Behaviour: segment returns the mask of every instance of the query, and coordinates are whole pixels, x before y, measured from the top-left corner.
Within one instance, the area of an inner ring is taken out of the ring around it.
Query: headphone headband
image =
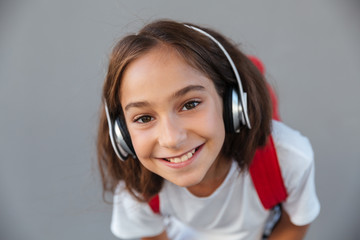
[[[243,91],[243,89],[241,81],[240,76],[234,63],[232,59],[226,50],[220,42],[211,35],[203,30],[194,26],[190,25],[184,24],[185,26],[194,30],[206,36],[212,40],[212,41],[218,45],[218,46],[222,51],[226,57],[231,66],[238,84],[239,91],[240,97],[239,96],[240,102],[240,104],[238,104],[239,108],[241,108],[242,109],[237,109],[238,107],[235,109],[232,110],[236,110],[240,113],[242,113],[241,116],[241,122],[242,122],[247,125],[248,128],[251,129],[251,125],[249,120],[247,108],[247,96],[246,92]],[[239,132],[240,125],[234,129],[237,132]]]

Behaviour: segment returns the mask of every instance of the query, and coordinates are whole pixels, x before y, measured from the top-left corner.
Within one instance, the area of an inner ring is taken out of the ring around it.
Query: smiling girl
[[[264,209],[248,171],[256,150],[268,144],[269,135],[273,139],[282,176],[288,197],[282,202],[281,217],[268,239],[302,239],[309,225],[319,215],[319,203],[315,192],[313,154],[309,141],[298,132],[277,121],[271,120],[272,107],[266,83],[262,75],[247,57],[229,41],[213,30],[171,21],[158,21],[145,26],[137,35],[129,35],[117,43],[110,57],[109,67],[103,89],[104,109],[101,116],[98,138],[98,159],[104,190],[114,193],[114,204],[111,228],[113,233],[120,238],[165,239],[260,239],[273,210]],[[151,209],[155,197],[158,211]]]

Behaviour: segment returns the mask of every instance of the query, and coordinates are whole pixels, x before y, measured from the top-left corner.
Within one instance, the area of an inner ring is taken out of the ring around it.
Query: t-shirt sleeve
[[[288,198],[283,204],[283,208],[289,215],[291,222],[296,225],[302,226],[310,223],[318,216],[320,209],[320,204],[315,189],[314,174],[315,170],[314,161],[314,154],[309,140],[296,131],[279,122],[273,122],[274,133],[273,134],[279,161],[284,181],[288,194]]]
[[[112,233],[117,237],[121,239],[128,239],[155,236],[161,233],[165,228],[163,218],[160,214],[155,214],[152,210],[147,203],[140,202],[133,197],[124,187],[124,183],[120,183],[114,196],[113,211],[112,215],[111,228]]]

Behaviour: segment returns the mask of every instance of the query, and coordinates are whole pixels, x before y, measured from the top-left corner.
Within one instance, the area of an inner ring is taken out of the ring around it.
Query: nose
[[[161,123],[159,125],[159,132],[158,139],[159,145],[166,148],[175,149],[180,148],[185,141],[187,136],[186,130],[182,125],[176,118],[177,117],[167,117],[162,119]]]

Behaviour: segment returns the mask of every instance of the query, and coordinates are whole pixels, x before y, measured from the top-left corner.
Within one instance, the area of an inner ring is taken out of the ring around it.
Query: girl
[[[103,90],[104,109],[101,116],[98,137],[98,157],[104,192],[110,191],[115,194],[111,230],[118,238],[167,239],[261,239],[273,211],[264,207],[248,171],[258,150],[272,142],[276,153],[287,198],[281,203],[281,216],[268,239],[303,239],[308,226],[318,215],[320,206],[315,192],[313,154],[309,141],[298,132],[277,121],[272,120],[272,106],[264,77],[249,59],[231,42],[213,30],[171,21],[157,21],[146,26],[137,34],[124,37],[113,49]],[[275,172],[266,168],[263,175],[276,176]],[[258,157],[261,166],[264,159]],[[260,187],[268,183],[260,181]]]

